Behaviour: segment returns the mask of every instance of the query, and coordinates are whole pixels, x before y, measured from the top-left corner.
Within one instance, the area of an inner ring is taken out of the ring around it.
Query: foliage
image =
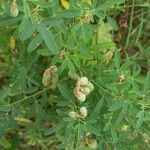
[[[2,0],[0,10],[0,84],[1,88],[0,93],[0,148],[3,149],[64,149],[68,150],[113,149],[149,149],[150,147],[150,88],[150,77],[149,66],[150,62],[149,39],[149,24],[150,4],[145,0],[136,1],[122,0],[59,0]]]

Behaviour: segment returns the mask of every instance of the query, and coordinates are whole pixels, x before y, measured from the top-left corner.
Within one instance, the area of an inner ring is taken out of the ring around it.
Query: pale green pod
[[[15,0],[14,0],[11,5],[10,10],[10,12],[12,17],[17,17],[19,13],[18,7]]]
[[[86,85],[90,90],[90,92],[94,90],[94,85],[90,82],[89,81],[87,85]]]
[[[79,87],[76,87],[74,90],[74,94],[76,97],[80,102],[84,102],[86,99],[86,95],[85,94],[81,92]]]
[[[50,74],[49,70],[45,70],[44,75],[43,73],[43,78],[42,82],[44,86],[49,86],[51,82],[51,72]]]
[[[57,88],[58,82],[58,75],[56,73],[55,76],[54,75],[50,81],[50,88],[53,89]]]
[[[97,141],[94,139],[92,139],[88,145],[91,149],[96,149],[97,147]]]
[[[86,95],[86,96],[90,94],[91,91],[90,88],[86,87],[82,87],[81,86],[80,91]]]
[[[76,86],[83,86],[87,84],[88,84],[88,78],[86,77],[82,77],[78,79]]]
[[[69,117],[70,117],[74,119],[75,119],[79,116],[78,115],[76,112],[72,111],[68,113]]]
[[[84,119],[85,117],[86,119],[88,112],[86,107],[81,107],[80,110],[81,115]]]

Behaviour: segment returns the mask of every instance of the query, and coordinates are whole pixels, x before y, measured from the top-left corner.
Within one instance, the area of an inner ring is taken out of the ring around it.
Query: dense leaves
[[[150,149],[150,109],[150,101],[149,40],[148,21],[150,12],[149,7],[149,3],[143,0],[140,1],[110,0],[18,0],[6,1],[2,0],[0,8],[0,109],[0,149],[63,149],[70,150],[111,149],[123,150],[130,149]],[[43,84],[44,77],[48,84]],[[53,70],[53,66],[57,67],[57,71]],[[18,6],[12,8],[12,3]]]

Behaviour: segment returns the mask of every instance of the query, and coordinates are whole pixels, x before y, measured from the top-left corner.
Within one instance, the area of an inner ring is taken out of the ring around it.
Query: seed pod
[[[78,79],[76,86],[83,86],[87,84],[88,84],[88,78],[86,77],[82,77]]]
[[[94,139],[92,139],[88,145],[91,149],[96,149],[97,147],[97,141]]]
[[[72,118],[75,119],[79,116],[78,115],[76,112],[72,111],[67,114]]]
[[[94,87],[92,83],[90,82],[88,82],[87,86],[90,90],[90,92],[94,90]]]
[[[86,98],[86,95],[80,91],[80,87],[76,87],[74,90],[74,94],[76,97],[80,102],[84,102]]]
[[[85,108],[87,107],[81,107],[80,110],[81,116],[83,116],[83,118],[86,118],[88,113],[87,109]]]
[[[52,74],[55,74],[58,70],[57,66],[53,65],[49,68],[49,69]]]
[[[16,45],[16,41],[13,35],[12,37],[11,35],[9,45],[12,51],[13,50],[14,50]]]
[[[53,90],[56,86],[57,87],[58,78],[57,71],[58,70],[56,66],[54,65],[53,64],[50,68],[46,69],[43,75],[43,79],[42,82],[44,86],[48,86],[51,85]]]
[[[43,75],[43,79],[42,82],[44,86],[49,86],[50,84],[51,78],[51,74],[49,69],[46,69]]]
[[[10,12],[12,17],[17,17],[19,13],[18,7],[16,3],[16,0],[13,0],[12,4],[11,5]]]
[[[83,87],[79,88],[82,89],[80,91],[86,95],[86,96],[90,94],[91,91],[90,88],[86,87],[81,88]]]
[[[53,76],[50,82],[50,89],[56,89],[58,84],[58,75],[56,73],[55,76]]]

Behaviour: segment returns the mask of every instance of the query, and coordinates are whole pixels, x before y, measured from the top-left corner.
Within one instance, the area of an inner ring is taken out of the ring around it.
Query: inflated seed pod
[[[82,77],[78,79],[76,86],[83,86],[87,84],[88,84],[88,78],[86,77]]]
[[[19,13],[18,7],[16,1],[17,0],[13,0],[13,1],[10,8],[10,12],[12,17],[17,17]]]
[[[68,113],[69,117],[70,117],[74,119],[75,119],[79,116],[78,115],[76,112],[72,111]]]
[[[86,119],[88,112],[86,107],[81,107],[80,110],[81,115],[84,119],[85,117]]]
[[[74,90],[74,94],[76,97],[80,102],[84,102],[86,98],[86,95],[80,91],[80,87],[76,87]]]
[[[51,86],[51,89],[53,89],[57,87],[58,77],[57,72],[58,68],[54,65],[53,64],[50,68],[46,69],[43,75],[43,79],[42,82],[44,86]]]
[[[96,149],[97,147],[97,141],[94,139],[90,140],[90,141],[88,145],[91,149]]]
[[[57,66],[53,65],[49,68],[49,69],[52,74],[55,74],[58,70]]]
[[[82,90],[79,90],[87,96],[88,95],[89,95],[91,91],[90,88],[86,87],[82,87],[80,89]]]
[[[50,70],[48,69],[46,69],[43,75],[43,79],[42,82],[44,86],[49,86],[51,82],[52,77],[51,74]]]
[[[87,85],[86,85],[90,90],[90,92],[94,90],[94,85],[90,82],[89,81]]]
[[[54,89],[57,88],[58,82],[58,75],[57,74],[53,75],[53,76],[50,82],[50,89]]]

